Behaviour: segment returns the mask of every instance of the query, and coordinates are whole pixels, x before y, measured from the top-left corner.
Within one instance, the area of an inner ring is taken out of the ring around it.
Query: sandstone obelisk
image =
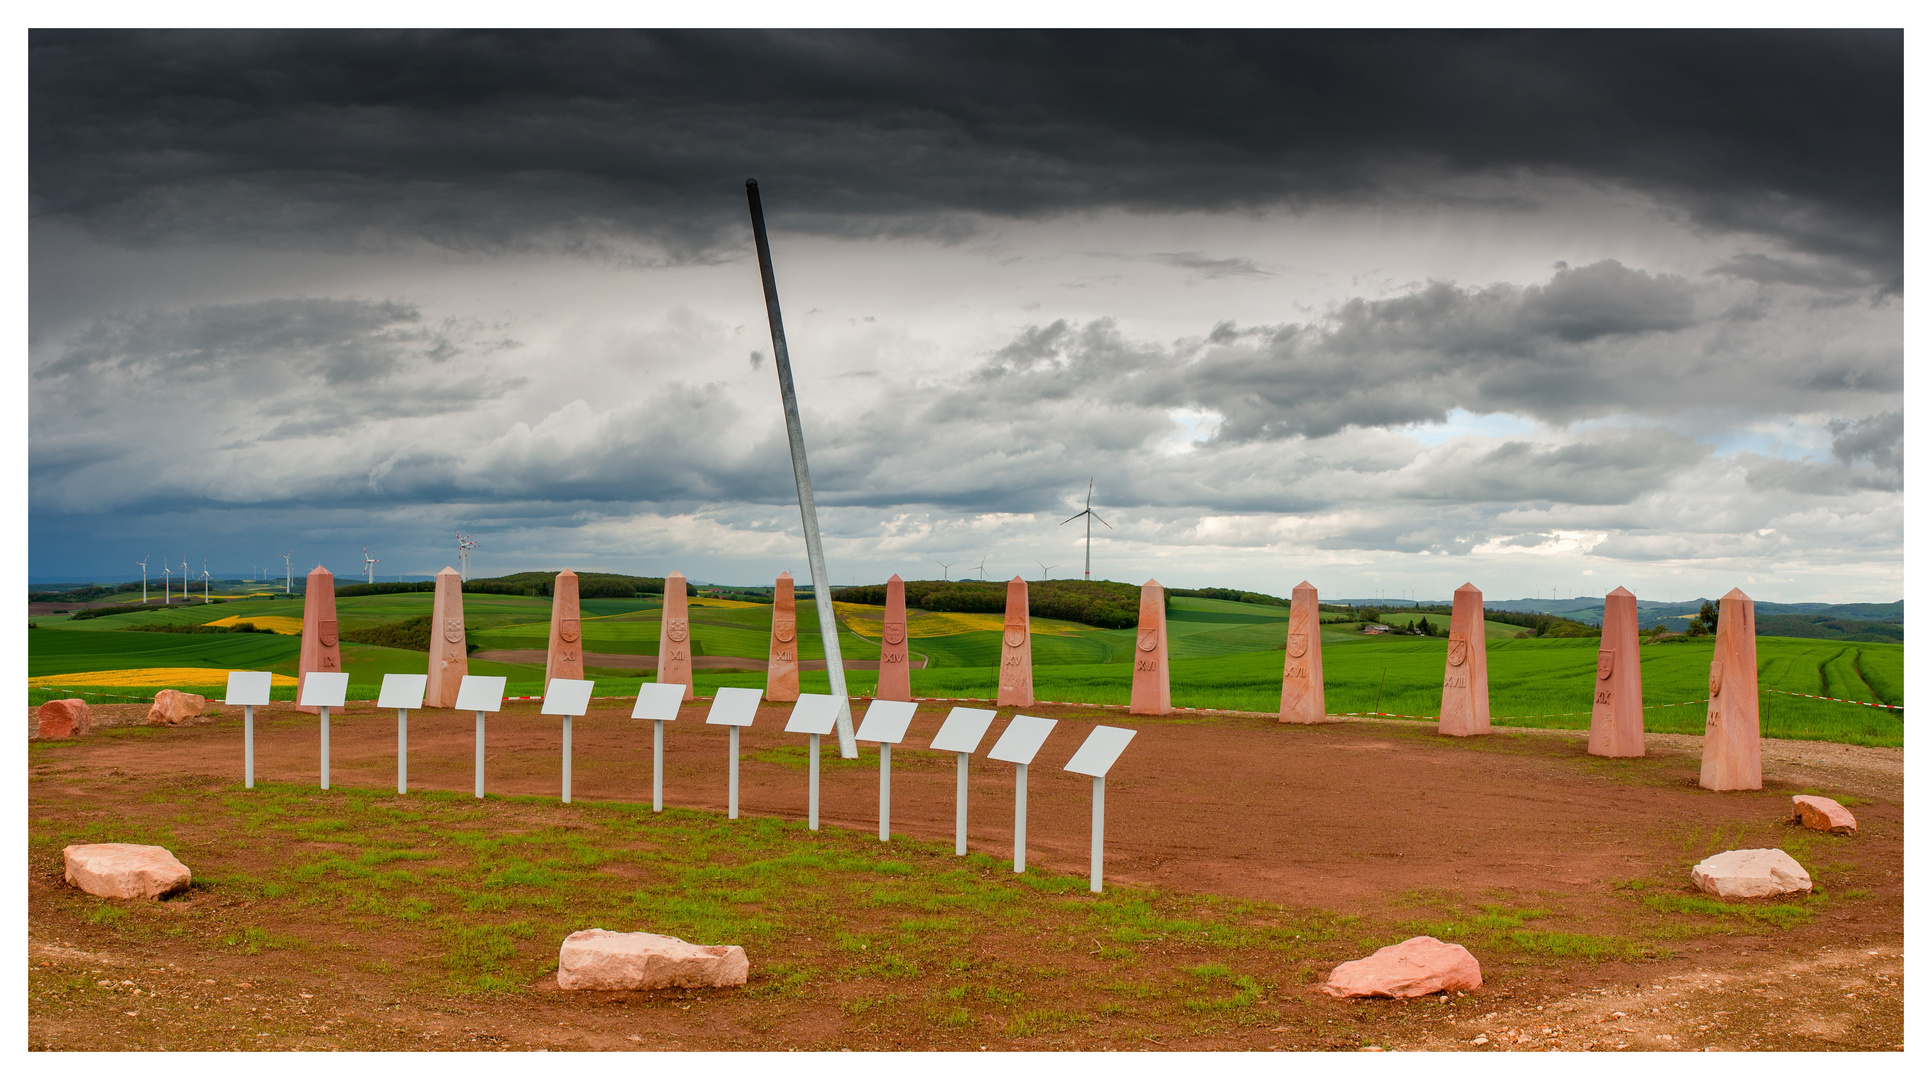
[[[1029,707],[1034,705],[1031,653],[1028,590],[1026,580],[1016,575],[1008,584],[1003,630],[1001,665],[998,674],[997,706],[1016,706]]]
[[[1709,697],[1699,785],[1710,790],[1761,790],[1760,721],[1756,658],[1754,602],[1740,590],[1734,588],[1719,600],[1719,622],[1709,680]]]
[[[875,699],[891,701],[911,701],[909,648],[903,579],[895,573],[888,580],[885,610],[882,622],[881,650]]]
[[[546,692],[550,680],[559,678],[577,680],[583,679],[584,653],[581,635],[581,615],[578,577],[573,571],[566,569],[557,575],[553,586],[552,607],[545,680]]]
[[[1642,694],[1636,597],[1625,588],[1619,587],[1606,594],[1587,753],[1609,757],[1641,757],[1645,754],[1642,708]]]
[[[340,672],[342,667],[332,573],[318,564],[306,577],[302,638],[298,666],[297,701],[309,671]],[[313,713],[320,712],[318,707],[308,707],[302,710]]]
[[[446,566],[436,576],[432,617],[427,681],[424,702],[425,708],[453,708],[462,679],[467,673],[467,649],[460,575],[457,570]]]
[[[1293,589],[1287,633],[1279,721],[1286,723],[1317,723],[1326,720],[1319,605],[1317,589],[1310,583],[1303,581]]]
[[[1171,691],[1164,589],[1158,581],[1151,579],[1144,584],[1141,592],[1130,709],[1130,715],[1165,715],[1171,712]]]
[[[799,695],[797,624],[794,580],[790,573],[780,573],[775,584],[765,700],[772,702],[796,702]]]
[[[1438,734],[1464,736],[1487,734],[1491,730],[1482,595],[1473,584],[1466,583],[1454,593]]]
[[[674,571],[665,578],[656,678],[659,683],[681,683],[687,686],[682,700],[689,702],[695,699],[686,578],[681,573]]]

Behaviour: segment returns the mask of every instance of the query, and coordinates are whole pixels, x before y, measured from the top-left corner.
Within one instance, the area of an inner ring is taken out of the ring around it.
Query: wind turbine
[[[292,565],[291,561],[292,549],[283,555],[285,563],[285,594],[292,595]]]
[[[1090,485],[1085,510],[1063,521],[1062,525],[1069,523],[1082,517],[1089,518],[1086,527],[1086,545],[1085,580],[1091,580],[1091,525],[1093,521],[1099,521],[1111,531],[1111,526],[1098,517],[1094,512],[1091,506],[1091,499],[1094,479],[1090,478]]]
[[[955,565],[958,560],[953,563],[944,563],[934,559],[933,561],[942,566],[942,579],[949,580],[948,574],[951,565]]]
[[[207,567],[206,559],[204,559],[204,568],[201,575],[204,585],[204,606],[209,602],[209,574]]]
[[[1036,564],[1041,565],[1042,569],[1042,582],[1048,579],[1050,570],[1057,567],[1057,564],[1050,566],[1036,560]]]
[[[461,580],[467,580],[467,565],[470,551],[477,546],[472,537],[459,532],[455,534],[459,545],[459,576]]]
[[[166,562],[164,557],[163,565],[164,579],[164,607],[169,603],[171,588],[170,582],[171,578],[171,567]]]
[[[983,556],[981,561],[975,569],[975,572],[979,580],[985,580],[985,564],[984,559],[990,556],[990,552],[987,556]]]
[[[188,600],[187,586],[191,579],[191,568],[188,558],[187,553],[184,552],[183,573],[183,578],[184,588],[183,593],[184,605]]]
[[[364,552],[363,561],[365,569],[365,580],[369,583],[373,583],[373,566],[381,561],[379,558],[371,557],[368,550],[365,545]]]
[[[136,563],[141,567],[143,575],[143,598],[142,602],[144,605],[148,602],[147,591],[147,567],[148,559],[152,556],[144,556],[144,559]]]

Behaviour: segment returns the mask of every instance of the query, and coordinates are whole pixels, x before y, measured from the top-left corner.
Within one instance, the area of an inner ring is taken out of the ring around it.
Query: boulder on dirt
[[[674,987],[693,988],[745,985],[749,970],[748,958],[740,945],[695,945],[674,937],[649,933],[622,933],[597,928],[571,933],[561,947],[557,983],[563,990],[626,990]]]
[[[1431,936],[1419,936],[1379,950],[1367,958],[1344,963],[1336,967],[1320,990],[1334,997],[1372,997],[1413,998],[1446,991],[1478,989],[1482,983],[1480,967],[1473,955],[1461,945],[1445,943]]]
[[[146,718],[146,723],[150,725],[176,725],[192,719],[200,715],[206,705],[205,697],[170,689],[164,689],[158,692]]]
[[[1793,820],[1808,828],[1843,835],[1853,833],[1858,825],[1849,810],[1835,800],[1820,796],[1799,795],[1793,797]]]
[[[1695,865],[1690,872],[1694,883],[1701,891],[1725,898],[1753,898],[1811,891],[1812,883],[1808,873],[1796,860],[1780,849],[1739,849],[1714,855]]]
[[[55,739],[68,738],[87,734],[94,727],[91,709],[85,700],[77,698],[48,701],[39,706],[36,714],[38,738]]]
[[[107,843],[86,845],[70,845],[64,849],[65,879],[88,894],[114,899],[156,899],[186,887],[191,883],[191,871],[163,846]]]

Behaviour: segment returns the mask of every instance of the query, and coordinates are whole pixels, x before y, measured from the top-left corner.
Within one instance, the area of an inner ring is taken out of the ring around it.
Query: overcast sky
[[[1280,592],[1306,577],[1331,596],[1446,596],[1467,579],[1493,597],[1600,594],[1621,584],[1650,599],[1717,596],[1735,585],[1764,600],[1894,600],[1903,595],[1902,37],[1899,33],[567,34],[83,32],[30,35],[30,571],[36,579],[128,578],[144,554],[226,573],[293,560],[357,577],[365,544],[385,575],[431,573],[454,560],[456,530],[477,536],[474,573],[574,567],[754,584],[806,564],[742,185],[761,181],[833,582],[936,576],[1079,575],[1082,500],[1095,479],[1095,576]]]

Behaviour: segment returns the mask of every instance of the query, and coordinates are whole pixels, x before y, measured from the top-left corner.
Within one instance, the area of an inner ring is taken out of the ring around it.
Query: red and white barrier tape
[[[1904,707],[1887,704],[1843,699],[1771,689],[1763,692],[1784,694],[1790,696],[1861,705],[1885,709],[1902,711]]]

